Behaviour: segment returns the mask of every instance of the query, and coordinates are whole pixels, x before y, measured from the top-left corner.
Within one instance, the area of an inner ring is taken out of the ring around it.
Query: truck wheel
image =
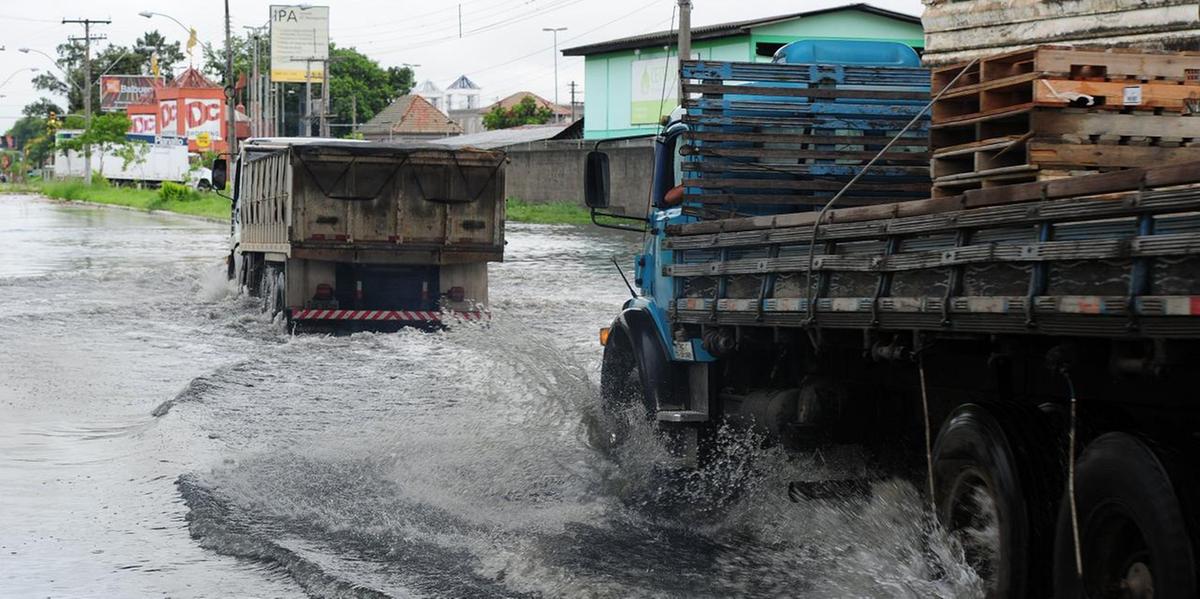
[[[1167,470],[1151,448],[1134,436],[1124,433],[1107,433],[1089,444],[1077,462],[1075,492],[1082,560],[1082,578],[1076,572],[1074,537],[1069,501],[1064,500],[1059,511],[1054,560],[1055,598],[1185,599],[1197,597],[1197,582],[1193,547],[1184,513]]]
[[[1035,413],[1027,413],[1019,406],[965,404],[954,410],[942,426],[933,449],[934,486],[939,521],[962,545],[967,562],[985,582],[988,598],[1023,597],[1037,584],[1038,564],[1047,562],[1037,556],[1038,546],[1049,547],[1049,538],[1038,544],[1036,537],[1052,524],[1053,511],[1045,509],[1046,479],[1053,479],[1052,462],[1044,456],[1058,449],[1044,439],[1053,438],[1049,430],[1041,439],[1035,432],[1039,426],[1047,428]]]
[[[259,287],[262,300],[262,310],[268,313],[273,317],[284,309],[286,282],[283,267],[273,263],[268,263],[261,269],[262,275]]]
[[[624,444],[629,434],[629,412],[637,406],[637,415],[643,415],[648,420],[654,418],[655,407],[648,404],[642,385],[640,366],[633,350],[631,342],[622,334],[614,334],[605,347],[602,360],[601,377],[601,407],[607,439],[606,443],[610,449]]]

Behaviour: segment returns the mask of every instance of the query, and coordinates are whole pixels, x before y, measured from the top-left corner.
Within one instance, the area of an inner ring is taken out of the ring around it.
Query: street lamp
[[[146,10],[138,13],[141,16],[149,19],[155,16],[165,17],[178,25],[187,33],[188,37],[185,44],[189,58],[189,62],[194,66],[194,58],[193,49],[196,44],[196,32],[193,28],[189,27],[174,17],[164,13]]]
[[[164,13],[155,12],[146,10],[138,13],[141,16],[149,19],[155,16],[160,16],[168,19],[176,23],[190,35],[192,34],[192,28],[185,25],[180,21],[174,17],[171,16]]]
[[[567,27],[560,27],[558,28],[543,28],[543,32],[552,32],[554,41],[553,45],[554,59],[554,84],[555,90],[554,97],[554,101],[557,107],[558,101],[558,83],[557,60],[558,55],[557,46],[557,32],[567,30]]]
[[[1,88],[8,83],[14,77],[18,74],[25,71],[37,72],[41,69],[34,67],[28,67],[26,68],[22,68],[15,71],[6,78],[0,85]]]

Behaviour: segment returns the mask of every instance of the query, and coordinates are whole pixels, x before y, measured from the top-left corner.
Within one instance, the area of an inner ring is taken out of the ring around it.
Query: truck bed
[[[247,162],[239,184],[246,186],[239,194],[242,250],[334,262],[440,264],[502,260],[504,241],[503,152],[468,149],[451,149],[423,144],[328,143],[274,147],[264,144]]]
[[[672,261],[662,265],[663,274],[675,280],[676,298],[669,308],[670,318],[677,323],[769,327],[874,328],[1117,337],[1200,338],[1200,268],[1200,162],[973,190],[957,196],[832,210],[817,231],[809,268],[816,212],[702,221],[668,227],[665,244]]]

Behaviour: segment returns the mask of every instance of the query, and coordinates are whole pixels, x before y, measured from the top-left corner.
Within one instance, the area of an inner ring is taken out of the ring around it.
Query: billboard
[[[270,5],[271,82],[303,82],[307,80],[318,81],[322,79],[325,63],[316,61],[327,61],[329,41],[329,9],[325,6],[291,5]]]
[[[132,75],[102,75],[100,79],[101,96],[100,101],[100,110],[106,112],[124,110],[131,104],[140,104],[140,99],[149,94],[155,89],[155,80],[152,76]]]
[[[660,123],[662,116],[669,114],[678,103],[679,71],[678,61],[676,57],[632,61],[631,102],[631,125],[656,125]]]
[[[222,140],[221,131],[222,120],[221,115],[222,100],[208,98],[202,99],[186,98],[184,102],[184,114],[180,116],[184,119],[186,139],[195,140],[202,133],[207,133],[210,140]]]

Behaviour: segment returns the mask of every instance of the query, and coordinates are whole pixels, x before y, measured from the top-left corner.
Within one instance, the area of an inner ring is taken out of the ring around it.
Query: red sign
[[[221,109],[222,101],[218,99],[199,99],[189,98],[184,101],[185,116],[185,131],[187,139],[195,139],[201,133],[208,133],[212,139],[221,139]]]
[[[153,114],[130,114],[129,117],[131,122],[130,133],[141,134],[157,134],[157,115]],[[174,131],[170,131],[169,134],[174,134]]]
[[[158,118],[160,125],[160,129],[163,134],[168,134],[172,135],[177,134],[177,124],[178,120],[177,107],[177,102],[174,100],[164,100],[159,102],[159,113]]]

